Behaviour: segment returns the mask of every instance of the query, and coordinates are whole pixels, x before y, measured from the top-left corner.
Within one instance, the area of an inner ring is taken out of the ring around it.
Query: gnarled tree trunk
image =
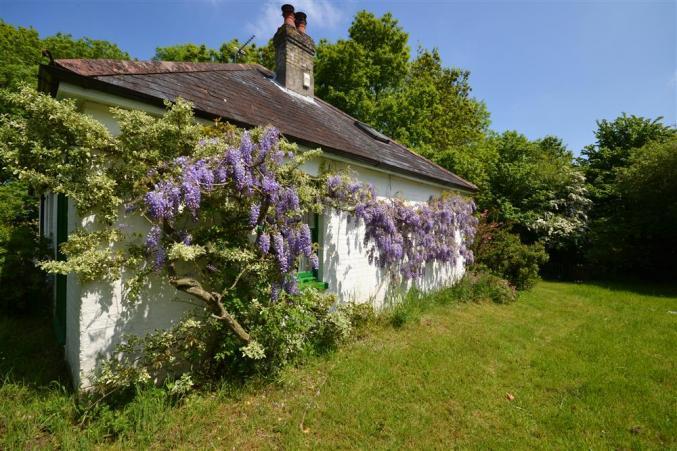
[[[222,301],[222,295],[218,293],[206,291],[197,280],[190,278],[184,277],[182,278],[174,278],[170,279],[170,283],[179,290],[189,294],[205,302],[213,311],[213,317],[226,323],[233,333],[245,344],[251,343],[251,337],[241,325],[225,308]]]

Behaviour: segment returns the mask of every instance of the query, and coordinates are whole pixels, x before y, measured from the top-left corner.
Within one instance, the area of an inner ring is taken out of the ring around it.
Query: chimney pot
[[[285,4],[281,7],[282,13],[282,15],[284,19],[284,24],[289,25],[295,27],[295,21],[294,6],[289,4]]]
[[[298,31],[305,34],[306,30],[307,20],[307,15],[303,12],[296,12],[295,15],[295,26],[297,27]]]

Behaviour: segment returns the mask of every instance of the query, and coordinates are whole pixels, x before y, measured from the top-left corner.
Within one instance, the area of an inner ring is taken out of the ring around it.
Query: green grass
[[[512,305],[468,304],[433,305],[400,328],[380,327],[337,352],[284,371],[275,383],[259,383],[196,394],[175,405],[159,390],[144,392],[121,410],[99,413],[96,419],[78,424],[79,412],[73,397],[55,386],[44,388],[50,371],[40,370],[33,381],[26,372],[27,362],[46,367],[58,366],[58,354],[43,355],[36,339],[16,320],[0,320],[0,369],[6,374],[13,359],[22,368],[10,374],[0,391],[0,449],[20,447],[76,447],[285,448],[544,448],[577,449],[641,448],[664,449],[677,447],[677,366],[675,356],[677,338],[677,307],[677,292],[649,287],[626,287],[542,282]]]

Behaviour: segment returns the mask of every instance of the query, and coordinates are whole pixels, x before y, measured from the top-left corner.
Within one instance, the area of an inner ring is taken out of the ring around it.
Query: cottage
[[[378,195],[385,198],[397,196],[411,202],[423,202],[446,191],[469,193],[477,191],[474,185],[440,167],[314,96],[313,60],[315,51],[314,42],[306,32],[306,16],[286,4],[282,9],[284,22],[274,36],[276,51],[276,73],[256,64],[233,64],[96,60],[57,60],[40,68],[40,89],[58,98],[75,98],[82,112],[98,119],[114,133],[119,129],[109,110],[112,106],[141,110],[158,115],[163,113],[163,101],[181,97],[193,102],[197,118],[207,122],[219,117],[243,127],[273,124],[288,139],[305,148],[322,148],[322,158],[308,163],[304,170],[317,174],[322,166],[337,169],[350,167],[360,180],[374,184]],[[108,353],[126,332],[140,334],[172,325],[190,305],[181,301],[181,294],[168,284],[158,284],[138,303],[130,305],[122,300],[122,280],[114,284],[94,283],[81,284],[74,275],[56,277],[54,294],[55,324],[76,386],[86,385],[88,376],[95,367],[97,360]],[[324,287],[335,293],[342,302],[369,302],[381,307],[389,291],[389,278],[377,267],[369,262],[363,243],[364,228],[349,222],[343,213],[308,219],[320,248],[320,269],[301,273],[302,282]],[[73,230],[91,224],[91,218],[80,218],[67,198],[48,194],[43,197],[41,208],[41,233],[51,241],[55,249]],[[423,290],[452,283],[463,275],[463,261],[455,265],[430,265],[424,278],[415,282]]]

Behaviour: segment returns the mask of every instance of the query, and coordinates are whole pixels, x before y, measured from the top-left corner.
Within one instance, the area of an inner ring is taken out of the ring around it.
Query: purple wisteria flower
[[[364,243],[368,246],[369,261],[381,267],[398,272],[404,279],[415,279],[423,276],[427,265],[435,261],[454,264],[462,257],[467,262],[472,261],[472,252],[468,249],[474,238],[477,220],[474,216],[475,207],[473,202],[457,196],[446,198],[433,198],[427,203],[416,203],[408,204],[399,199],[383,200],[376,198],[374,187],[354,181],[346,181],[338,176],[330,176],[327,180],[327,192],[329,198],[340,203],[354,203],[354,217],[365,225]]]
[[[270,250],[271,243],[270,239],[270,235],[266,233],[261,233],[258,238],[258,245],[260,249],[263,254],[268,254]]]
[[[268,153],[277,146],[279,139],[279,132],[276,128],[272,127],[268,127],[265,131],[260,141],[259,148],[259,156],[258,160],[263,161]]]
[[[169,219],[173,218],[176,214],[180,205],[181,193],[180,189],[173,184],[167,181],[157,183],[153,190],[146,194],[144,201],[151,218],[156,220]]]
[[[279,183],[275,180],[274,176],[270,174],[267,174],[263,177],[261,185],[263,190],[266,195],[271,196],[275,195],[278,191],[280,187]]]
[[[166,259],[166,253],[161,243],[162,233],[161,228],[153,225],[146,236],[145,244],[149,254],[152,258],[154,270],[157,270],[161,268]]]
[[[257,225],[260,213],[260,205],[255,203],[253,204],[252,204],[250,208],[249,220],[249,224],[252,228],[253,227]]]
[[[285,274],[289,271],[284,239],[282,234],[278,232],[272,238],[272,248],[276,256],[277,262],[281,273]]]
[[[254,144],[253,143],[249,131],[245,131],[242,136],[240,144],[240,154],[242,161],[245,165],[251,165],[253,161]]]

